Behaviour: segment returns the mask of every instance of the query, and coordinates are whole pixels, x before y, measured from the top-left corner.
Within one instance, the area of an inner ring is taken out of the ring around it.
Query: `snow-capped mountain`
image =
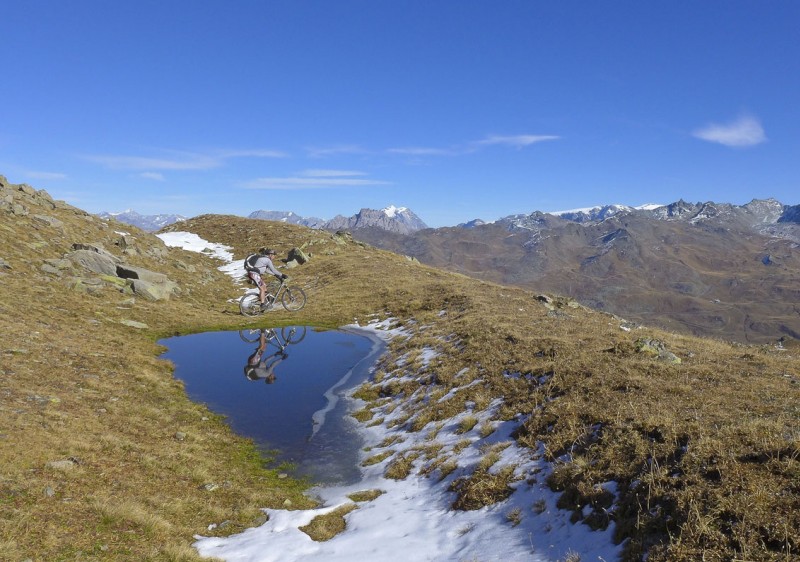
[[[429,227],[409,208],[390,206],[380,210],[362,208],[357,214],[350,217],[346,217],[339,215],[324,224],[323,228],[327,230],[354,230],[373,227],[400,234],[409,234]]]
[[[465,223],[461,223],[456,226],[462,228],[473,228],[487,224],[486,222],[481,219],[477,218],[472,220]]]
[[[664,207],[657,204],[647,204],[634,207],[626,205],[614,204],[551,212],[536,211],[530,214],[517,214],[504,217],[496,221],[507,225],[510,228],[520,228],[530,230],[537,230],[548,223],[547,216],[558,217],[567,221],[583,224],[597,223],[619,214],[637,211],[650,211]]]
[[[303,217],[291,211],[280,211],[258,210],[249,214],[247,218],[266,220],[296,224],[313,228],[321,228],[325,221],[322,219],[314,217]]]
[[[170,214],[142,215],[133,210],[129,209],[121,212],[100,212],[97,216],[103,219],[113,218],[122,223],[129,224],[150,232],[157,231],[167,225],[186,220],[186,218],[180,215]]]
[[[303,225],[309,227],[333,231],[340,230],[353,230],[369,228],[376,228],[399,234],[409,234],[428,227],[421,219],[408,208],[391,205],[380,210],[363,208],[356,214],[350,217],[339,215],[329,220],[314,218],[306,218],[289,211],[256,211],[250,214],[248,218],[277,221]]]
[[[634,210],[634,208],[626,205],[621,205],[613,204],[615,205],[594,206],[596,207],[569,210],[549,213],[571,221],[580,223],[601,221],[609,217],[617,214],[623,212]]]

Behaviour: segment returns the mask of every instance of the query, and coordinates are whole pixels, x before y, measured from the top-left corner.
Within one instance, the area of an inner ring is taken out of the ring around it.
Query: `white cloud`
[[[147,172],[139,174],[139,176],[145,179],[153,180],[158,181],[164,181],[165,178],[164,178],[163,174],[155,172]]]
[[[157,158],[134,156],[100,155],[89,155],[84,157],[85,159],[102,165],[110,169],[131,170],[203,170],[216,168],[222,165],[221,159],[199,154],[188,154],[180,158]]]
[[[337,145],[335,146],[319,148],[321,147],[307,147],[306,149],[308,156],[314,158],[339,155],[356,154],[364,154],[368,151],[357,145]]]
[[[29,178],[40,180],[59,180],[66,179],[66,174],[62,173],[53,172],[37,171],[29,171],[25,173]]]
[[[222,167],[227,159],[247,157],[268,158],[282,158],[287,156],[284,152],[264,149],[217,149],[207,153],[167,150],[160,151],[168,155],[164,157],[151,157],[120,155],[86,155],[82,157],[86,160],[100,164],[110,169],[133,170],[204,170]]]
[[[444,156],[457,154],[458,152],[452,150],[446,149],[423,147],[407,147],[403,148],[393,148],[386,151],[392,154],[397,154],[415,156],[435,156],[444,155]]]
[[[414,156],[455,156],[473,153],[478,150],[490,146],[507,146],[519,149],[529,145],[541,142],[560,139],[560,136],[548,135],[514,135],[510,136],[494,135],[490,135],[483,139],[478,141],[473,141],[459,147],[451,148],[413,147],[394,148],[387,150],[387,153]]]
[[[511,136],[493,135],[489,135],[484,140],[476,141],[472,145],[483,146],[503,145],[519,148],[536,143],[560,139],[560,136],[550,135],[515,135]]]
[[[747,115],[742,115],[736,120],[727,124],[710,124],[692,132],[693,136],[702,140],[719,143],[726,146],[739,148],[753,146],[766,142],[767,138],[760,122],[757,118]]]
[[[243,184],[245,188],[250,189],[273,190],[290,190],[323,189],[334,188],[375,186],[390,185],[390,182],[350,177],[320,176],[321,177],[299,177],[295,176],[282,178],[274,177],[259,178]]]
[[[308,169],[300,172],[300,176],[311,177],[339,177],[362,176],[368,175],[364,172],[344,170],[316,169]]]
[[[245,149],[243,150],[223,150],[219,151],[219,156],[224,159],[231,158],[251,157],[260,158],[284,158],[288,157],[288,154],[282,151],[263,149]]]

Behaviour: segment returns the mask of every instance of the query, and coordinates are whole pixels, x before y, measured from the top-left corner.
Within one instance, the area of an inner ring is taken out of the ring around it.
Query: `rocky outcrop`
[[[95,273],[103,275],[116,275],[117,264],[120,262],[119,258],[108,252],[101,247],[85,244],[73,244],[74,251],[64,257],[76,266],[81,267]]]
[[[287,257],[287,266],[289,262],[294,262],[298,265],[302,265],[308,262],[310,258],[302,249],[298,248],[292,248],[289,253]]]
[[[169,299],[171,295],[178,294],[180,290],[177,284],[172,281],[164,274],[137,267],[124,264],[119,264],[116,269],[116,273],[119,278],[130,280],[131,285],[135,294],[139,295],[146,299],[155,301],[160,300]]]

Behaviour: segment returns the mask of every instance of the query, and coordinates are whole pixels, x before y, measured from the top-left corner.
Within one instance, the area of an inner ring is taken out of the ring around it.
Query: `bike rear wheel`
[[[284,308],[288,311],[298,311],[304,307],[306,303],[306,296],[302,288],[298,287],[290,287],[286,286],[282,295],[281,296],[281,302]]]
[[[262,313],[261,309],[259,296],[254,294],[247,294],[239,302],[240,311],[242,315],[249,317],[253,317]]]
[[[240,338],[247,343],[255,343],[259,341],[260,337],[261,329],[246,329],[239,331]]]

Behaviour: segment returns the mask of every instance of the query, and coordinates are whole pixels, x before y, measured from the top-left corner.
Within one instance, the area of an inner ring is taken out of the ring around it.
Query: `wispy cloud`
[[[28,171],[24,174],[32,179],[43,180],[59,180],[66,179],[67,175],[63,173],[40,171]]]
[[[87,160],[115,170],[204,170],[216,168],[222,165],[222,160],[218,158],[199,154],[188,154],[179,158],[158,158],[135,156],[107,155],[88,155],[83,158]]]
[[[251,149],[235,150],[230,149],[226,150],[221,150],[218,152],[218,156],[223,159],[248,157],[263,158],[285,158],[289,156],[286,152],[276,150],[264,149]]]
[[[297,175],[288,177],[268,177],[255,179],[244,184],[245,188],[250,189],[273,190],[297,190],[343,188],[390,185],[390,182],[364,178],[365,172],[337,170],[306,170]]]
[[[165,179],[163,174],[155,172],[145,172],[140,174],[139,173],[139,177],[146,179],[157,181],[164,181]]]
[[[754,146],[762,143],[767,140],[763,127],[758,119],[749,115],[741,115],[739,118],[732,122],[725,124],[709,124],[692,132],[693,136],[705,141],[714,142],[730,147],[735,147],[740,148]]]
[[[307,177],[339,177],[362,176],[368,175],[364,172],[345,170],[312,169],[311,169],[301,171],[299,175]]]
[[[458,154],[461,152],[451,149],[447,149],[424,147],[406,147],[402,148],[392,148],[387,150],[388,153],[393,154],[416,156],[445,156]]]
[[[483,139],[466,143],[458,146],[447,148],[425,147],[409,147],[393,148],[386,150],[390,154],[414,156],[456,156],[470,154],[490,146],[505,146],[520,149],[533,144],[547,141],[558,140],[560,136],[550,135],[490,135]]]
[[[309,157],[318,158],[330,156],[366,154],[367,150],[357,145],[334,145],[336,146],[324,147],[307,147],[306,151]]]
[[[550,135],[514,135],[510,136],[498,135],[489,135],[484,139],[471,143],[475,146],[494,146],[498,145],[505,146],[509,146],[515,148],[522,148],[534,144],[547,141],[560,140],[560,136]]]
[[[263,158],[282,158],[288,156],[280,151],[261,149],[220,149],[206,152],[192,152],[168,150],[161,151],[164,156],[155,157],[147,156],[116,155],[100,154],[82,155],[84,159],[115,170],[206,170],[222,167],[228,159],[248,157]]]

